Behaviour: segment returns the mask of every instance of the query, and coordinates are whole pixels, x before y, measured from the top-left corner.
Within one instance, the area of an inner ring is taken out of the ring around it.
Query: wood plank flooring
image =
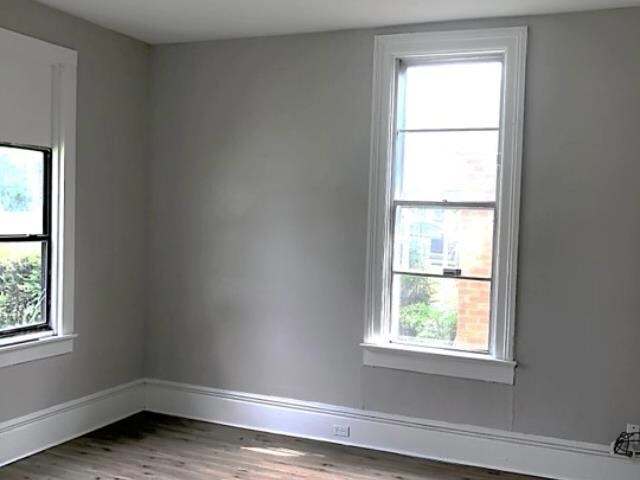
[[[534,478],[423,460],[391,454],[222,426],[148,413],[142,413],[0,469],[0,480],[38,480],[53,479],[76,480],[132,480],[136,479],[191,480],[369,480],[525,480]]]

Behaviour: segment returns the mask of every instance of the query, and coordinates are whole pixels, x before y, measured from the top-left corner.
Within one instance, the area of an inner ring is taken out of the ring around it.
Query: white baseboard
[[[144,410],[145,400],[145,385],[143,379],[106,390],[15,419],[0,423],[0,466],[2,466],[64,442]]]
[[[150,379],[132,382],[0,424],[0,467],[144,410],[239,427],[374,449],[425,458],[562,480],[640,480],[640,461],[610,456],[607,446],[542,437],[498,430],[405,417],[324,404],[260,395],[242,393]],[[332,425],[349,425],[350,438],[333,437]]]
[[[549,438],[470,426],[450,424],[385,414],[323,404],[274,397],[241,393],[157,380],[146,380],[146,410],[216,423],[398,453],[430,459],[520,473],[562,480],[640,480],[640,462],[610,455],[607,446]],[[339,438],[332,436],[332,425],[350,426],[350,438]]]

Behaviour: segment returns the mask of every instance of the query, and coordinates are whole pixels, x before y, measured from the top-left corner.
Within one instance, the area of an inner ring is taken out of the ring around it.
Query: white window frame
[[[76,130],[77,52],[72,50],[4,29],[0,29],[0,58],[4,61],[28,62],[45,66],[51,70],[51,135],[49,144],[36,146],[52,148],[51,226],[51,301],[50,305],[51,331],[27,333],[0,339],[0,368],[73,352],[73,343],[76,336],[74,329],[74,292],[75,210]],[[11,143],[33,143],[23,139],[5,138],[0,131],[0,141]]]
[[[527,27],[388,35],[376,36],[375,41],[373,91],[366,290],[366,322],[363,349],[364,365],[405,370],[510,384],[514,383],[514,332],[523,122]],[[401,345],[390,342],[390,279],[392,248],[391,215],[394,150],[397,69],[400,60],[415,60],[460,55],[500,55],[504,58],[501,126],[495,236],[490,349],[487,354],[481,354]]]

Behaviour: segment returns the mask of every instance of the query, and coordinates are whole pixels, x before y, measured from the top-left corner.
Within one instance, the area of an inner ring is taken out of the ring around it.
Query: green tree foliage
[[[434,290],[429,278],[414,276],[401,276],[401,286],[400,290],[401,298],[401,305],[409,305],[420,302],[429,302],[429,299],[434,295]]]
[[[41,270],[40,259],[34,255],[15,259],[0,258],[0,329],[4,329],[37,323],[40,321],[41,304],[44,297],[41,286]]]
[[[405,331],[408,336],[414,337],[420,340],[434,340],[440,342],[444,345],[451,345],[455,339],[457,328],[457,316],[455,311],[439,309],[431,305],[422,302],[402,307],[400,311],[400,316],[401,328]]]
[[[400,335],[421,340],[430,340],[444,346],[451,345],[455,339],[457,331],[457,313],[455,309],[438,307],[431,300],[434,295],[434,287],[429,278],[405,276],[401,278],[400,320]]]

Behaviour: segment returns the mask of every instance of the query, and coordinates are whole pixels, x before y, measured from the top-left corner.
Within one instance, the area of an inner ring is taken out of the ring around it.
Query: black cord
[[[616,454],[625,456],[630,457],[640,454],[640,432],[630,433],[624,432],[619,435],[614,444],[613,452]]]

